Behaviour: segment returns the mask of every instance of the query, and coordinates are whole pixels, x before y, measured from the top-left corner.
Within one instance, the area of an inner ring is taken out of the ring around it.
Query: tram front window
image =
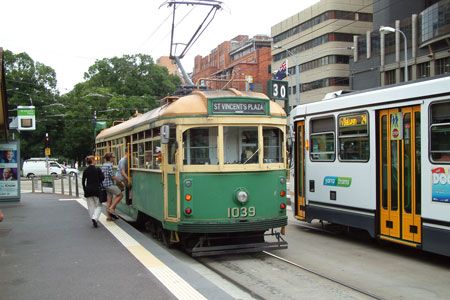
[[[258,141],[258,126],[240,127],[235,127],[227,126],[223,128],[224,142],[224,158],[225,164],[236,164],[240,163],[247,164],[258,163],[259,156]]]
[[[280,129],[276,128],[272,128],[264,127],[263,131],[264,147],[264,163],[277,163],[282,162],[281,148],[282,142],[282,133]]]
[[[217,127],[203,127],[199,128],[193,128],[186,130],[183,134],[184,160],[184,165],[199,165],[218,164],[217,149],[217,141],[218,131]]]

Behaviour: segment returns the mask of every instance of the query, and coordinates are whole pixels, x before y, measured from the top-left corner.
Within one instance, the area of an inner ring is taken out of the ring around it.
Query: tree
[[[65,136],[63,142],[65,146],[63,153],[66,157],[70,157],[80,161],[87,155],[93,152],[95,133],[95,122],[105,121],[109,127],[116,120],[127,120],[138,112],[142,113],[151,110],[159,105],[157,100],[174,92],[181,80],[177,77],[169,74],[166,68],[155,65],[152,58],[147,55],[137,54],[98,60],[89,68],[84,77],[86,81],[76,85],[72,91],[63,96],[61,100],[67,108],[65,121]],[[94,113],[97,119],[94,120]]]
[[[59,94],[56,88],[56,72],[50,67],[35,61],[26,53],[13,54],[11,51],[6,50],[4,55],[5,59],[5,71],[7,95],[9,105],[8,109],[11,116],[19,105],[29,105],[33,104],[36,108],[36,130],[28,132],[21,132],[20,136],[21,144],[21,157],[25,159],[33,156],[38,157],[44,155],[43,146],[44,135],[47,131],[52,138],[52,140],[57,139],[65,133],[58,128],[58,120],[51,116],[59,112],[54,110],[49,113],[49,105],[56,103],[58,99]]]

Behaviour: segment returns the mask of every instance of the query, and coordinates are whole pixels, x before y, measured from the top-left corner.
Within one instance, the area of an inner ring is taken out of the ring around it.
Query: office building
[[[272,60],[271,69],[275,72],[286,59],[288,63],[289,99],[290,106],[322,100],[326,94],[340,90],[350,90],[349,65],[350,56],[354,55],[353,43],[354,37],[363,34],[372,29],[372,1],[366,0],[322,0],[316,4],[276,24],[271,27],[271,35],[273,39]],[[295,73],[298,64],[300,72]]]
[[[435,1],[429,0],[380,0],[374,2],[373,9],[374,29],[354,39],[355,57],[350,61],[352,89],[359,90],[405,82],[405,61],[404,34],[406,38],[407,48],[407,58],[406,58],[408,81],[431,77],[450,73],[450,0]],[[396,32],[380,34],[379,30],[380,26],[387,26],[393,28]]]

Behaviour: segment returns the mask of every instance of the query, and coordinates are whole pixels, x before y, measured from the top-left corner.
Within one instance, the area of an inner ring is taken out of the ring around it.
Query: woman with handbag
[[[104,179],[104,175],[100,168],[98,168],[94,165],[96,164],[95,157],[91,155],[86,158],[88,166],[83,173],[82,180],[82,184],[85,198],[86,198],[89,214],[91,218],[94,227],[97,228],[98,226],[98,220],[101,214],[102,206],[100,202],[99,197],[101,190],[101,185]]]

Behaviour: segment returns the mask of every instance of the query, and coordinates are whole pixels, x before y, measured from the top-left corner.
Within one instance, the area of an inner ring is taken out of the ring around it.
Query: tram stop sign
[[[267,86],[267,90],[269,98],[276,101],[276,102],[281,101],[283,101],[284,106],[284,110],[288,113],[289,104],[288,89],[288,83],[287,81],[277,80],[269,80]]]
[[[271,99],[278,100],[288,100],[288,83],[287,81],[277,80],[269,80],[268,83],[268,94]]]

